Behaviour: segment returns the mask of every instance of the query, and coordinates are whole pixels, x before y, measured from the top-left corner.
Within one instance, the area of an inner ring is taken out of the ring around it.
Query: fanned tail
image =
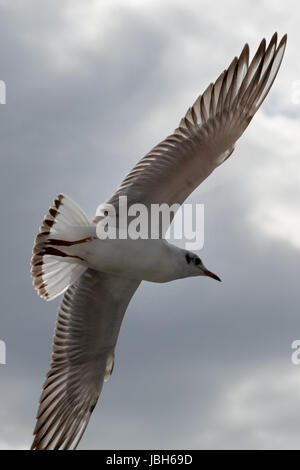
[[[33,250],[33,256],[31,260],[31,271],[33,279],[33,284],[37,290],[39,295],[47,300],[51,300],[63,293],[65,290],[77,280],[87,268],[85,261],[78,253],[77,245],[91,241],[91,229],[94,225],[83,211],[72,199],[60,193],[53,203],[44,219],[39,232],[35,239]]]

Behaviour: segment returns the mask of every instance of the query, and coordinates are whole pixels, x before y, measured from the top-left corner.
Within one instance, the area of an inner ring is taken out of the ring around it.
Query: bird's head
[[[194,253],[187,251],[185,251],[184,255],[186,264],[185,269],[187,276],[187,277],[194,276],[205,276],[210,277],[216,280],[221,281],[221,279],[215,274],[207,269],[203,263],[199,256]]]

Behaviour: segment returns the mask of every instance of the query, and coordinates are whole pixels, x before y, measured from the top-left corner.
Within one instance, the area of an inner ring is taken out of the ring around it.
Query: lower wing
[[[115,347],[123,317],[131,298],[139,285],[139,281],[128,280],[89,269],[65,292],[58,314],[54,340],[51,366],[46,378],[40,400],[32,450],[52,449],[59,450],[76,448],[84,432],[102,389],[103,383],[111,374],[113,367]]]

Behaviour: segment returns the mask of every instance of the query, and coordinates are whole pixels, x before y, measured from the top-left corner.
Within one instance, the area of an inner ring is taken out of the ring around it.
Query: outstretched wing
[[[39,405],[32,449],[72,449],[76,448],[89,421],[92,412],[96,404],[104,382],[108,378],[112,371],[114,359],[114,351],[122,320],[129,302],[139,284],[139,281],[128,280],[89,269],[65,292],[58,314],[54,341],[51,367],[46,377]]]
[[[249,48],[247,43],[239,57],[235,57],[227,70],[222,73],[214,84],[210,84],[203,94],[199,97],[188,111],[173,134],[160,143],[143,158],[136,165],[124,180],[116,192],[107,202],[117,207],[119,196],[127,196],[128,204],[141,203],[148,205],[155,203],[181,204],[194,189],[217,167],[227,159],[234,149],[235,142],[242,134],[267,95],[279,69],[284,54],[287,38],[285,34],[277,47],[277,34],[275,32],[267,48],[264,38],[249,66]]]

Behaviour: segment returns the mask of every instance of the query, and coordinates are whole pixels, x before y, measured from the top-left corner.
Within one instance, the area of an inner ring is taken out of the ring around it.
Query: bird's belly
[[[168,259],[166,252],[165,242],[161,240],[132,240],[128,239],[124,240],[116,239],[115,240],[109,239],[103,240],[97,239],[85,245],[85,258],[89,266],[94,269],[139,280],[146,280],[154,282],[166,282],[174,278],[172,272],[172,266],[168,265]]]

